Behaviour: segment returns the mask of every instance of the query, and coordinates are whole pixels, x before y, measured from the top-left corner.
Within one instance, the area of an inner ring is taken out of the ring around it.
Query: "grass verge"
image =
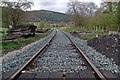
[[[90,40],[96,38],[96,35],[94,34],[81,34],[80,37],[81,39],[86,40]]]
[[[108,34],[106,32],[98,31],[91,30],[83,28],[84,29],[81,29],[77,27],[64,27],[60,29],[65,32],[91,32],[93,34],[80,34],[80,36],[77,36],[80,38],[84,40],[90,40],[96,38],[96,34],[99,36],[103,36]]]
[[[59,30],[61,30],[65,32],[70,32],[79,31],[79,28],[69,27],[63,27]]]
[[[19,39],[15,41],[9,42],[11,41],[1,41],[2,46],[2,50],[1,50],[3,54],[8,53],[6,52],[12,51],[16,49],[20,49],[19,48],[31,43],[32,42],[39,40],[39,39],[44,37],[50,33],[50,31],[49,31],[45,33],[40,33],[35,35],[34,37],[24,38]]]

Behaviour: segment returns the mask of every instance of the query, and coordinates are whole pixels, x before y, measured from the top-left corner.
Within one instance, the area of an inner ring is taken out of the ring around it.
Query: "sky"
[[[67,12],[67,3],[70,1],[68,0],[30,0],[34,2],[34,6],[32,6],[31,10],[48,10],[52,11],[61,12],[63,13]],[[77,0],[79,1],[92,2],[93,2],[97,5],[100,6],[101,0]]]
[[[48,10],[53,11],[60,12],[64,13],[67,12],[68,6],[67,8],[67,3],[71,0],[29,0],[27,1],[32,1],[34,4],[35,5],[31,7],[31,10]],[[79,1],[90,2],[94,2],[99,8],[101,1],[101,0],[77,0]],[[5,0],[7,1],[19,1],[17,0]],[[3,1],[4,1],[4,0],[3,0]]]

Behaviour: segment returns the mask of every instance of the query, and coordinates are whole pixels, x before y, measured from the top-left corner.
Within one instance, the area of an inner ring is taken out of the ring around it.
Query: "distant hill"
[[[70,21],[70,16],[66,14],[58,12],[56,12],[45,10],[35,10],[31,11],[27,11],[25,15],[24,14],[25,20],[32,21],[37,21],[44,20],[52,22],[70,22],[71,20]],[[4,7],[0,7],[0,8],[2,11],[2,13],[3,13],[7,13],[9,9],[9,8]],[[3,20],[6,16],[6,14],[2,14],[2,17],[1,15],[0,18],[2,18],[3,16]],[[7,12],[6,12],[6,11],[7,11]]]
[[[32,15],[30,16],[30,19],[31,17],[34,18],[34,19],[37,18],[36,20],[42,19],[40,20],[53,21],[53,22],[70,22],[70,16],[66,14],[63,13],[60,13],[60,12],[53,12],[53,11],[48,11],[48,10],[34,10],[34,11],[27,11],[28,14]],[[38,19],[38,18],[40,18]]]

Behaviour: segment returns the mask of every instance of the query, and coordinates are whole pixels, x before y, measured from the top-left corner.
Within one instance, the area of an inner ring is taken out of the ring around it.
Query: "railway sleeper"
[[[79,79],[84,80],[101,80],[97,78],[94,74],[94,73],[87,69],[88,70],[82,70],[78,72],[69,73],[61,72],[36,72],[26,71],[22,71],[22,73],[17,80],[29,80],[27,79],[32,80],[37,80],[35,79],[42,80],[57,80],[55,79],[64,80],[81,80]],[[117,80],[119,79],[111,73],[111,72],[103,70],[101,70],[102,74],[105,76],[107,80],[114,80],[112,79]],[[4,74],[2,80],[8,80],[8,78],[16,71],[11,71],[13,72],[9,72],[6,74]]]

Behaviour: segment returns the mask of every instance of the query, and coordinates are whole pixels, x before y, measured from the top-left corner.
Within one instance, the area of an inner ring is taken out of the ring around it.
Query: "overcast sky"
[[[29,0],[27,1],[32,1],[34,4],[34,6],[32,6],[31,10],[48,10],[60,12],[65,13],[67,10],[67,3],[71,0]],[[80,1],[89,2],[93,2],[97,5],[100,6],[101,0],[77,0]],[[15,2],[19,0],[5,0],[7,1],[14,1]],[[3,1],[4,1],[4,0],[3,0]]]
[[[41,10],[41,9],[45,10],[49,10],[54,11],[61,12],[65,13],[67,10],[67,2],[68,4],[69,0],[31,0],[34,2],[34,6],[32,6],[32,10]],[[91,2],[91,1],[98,5],[99,6],[100,6],[101,0],[78,0],[80,1],[84,1]]]

